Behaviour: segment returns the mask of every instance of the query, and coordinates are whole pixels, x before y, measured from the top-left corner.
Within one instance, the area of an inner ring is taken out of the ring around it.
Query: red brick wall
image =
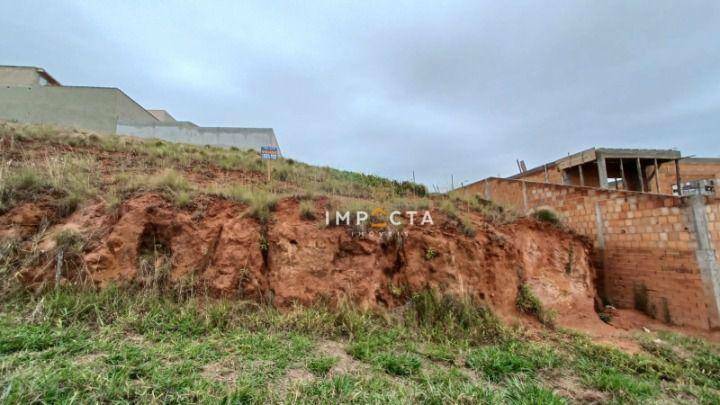
[[[695,180],[708,179],[713,179],[720,180],[720,163],[708,163],[701,160],[695,161],[689,159],[680,161],[680,175],[683,182]],[[659,174],[658,178],[660,186],[660,193],[665,194],[672,194],[672,186],[676,184],[676,174],[674,162],[668,162],[663,164],[659,168]],[[650,182],[651,192],[657,192],[654,179]]]
[[[547,182],[555,184],[563,184],[562,174],[556,166],[553,164],[547,166]],[[541,170],[537,172],[521,175],[518,176],[518,179],[522,179],[528,181],[542,182],[546,182],[545,170]]]
[[[659,319],[676,324],[705,328],[720,325],[714,301],[705,289],[695,254],[697,246],[691,214],[679,197],[640,193],[492,178],[468,186],[468,191],[485,195],[487,181],[489,198],[497,203],[523,211],[545,206],[557,211],[563,223],[576,232],[594,239],[599,261],[602,265],[602,292],[610,303],[621,308],[639,308]],[[715,201],[707,206],[708,223],[717,254],[720,244],[720,205]],[[602,232],[598,232],[598,210]]]

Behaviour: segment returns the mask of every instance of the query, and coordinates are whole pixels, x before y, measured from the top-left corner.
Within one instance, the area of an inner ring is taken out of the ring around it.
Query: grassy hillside
[[[299,216],[315,216],[310,203],[321,196],[332,206],[353,210],[380,204],[386,207],[435,207],[458,229],[441,231],[451,238],[469,238],[482,231],[468,218],[482,214],[488,226],[516,221],[513,213],[471,196],[428,197],[423,186],[366,175],[311,166],[285,158],[273,163],[270,183],[266,181],[267,168],[255,152],[193,146],[63,130],[50,127],[0,123],[0,231],[13,226],[13,209],[26,202],[37,202],[45,217],[0,239],[0,403],[58,402],[349,403],[473,403],[674,402],[720,403],[720,349],[716,344],[668,332],[642,332],[626,337],[638,353],[629,354],[572,331],[555,328],[551,314],[524,284],[517,291],[517,318],[502,323],[488,306],[468,298],[445,296],[432,290],[408,294],[406,305],[393,309],[362,310],[348,303],[277,310],[268,304],[235,299],[211,299],[205,290],[167,291],[158,283],[97,289],[63,283],[38,285],[22,278],[21,268],[35,268],[52,273],[55,262],[82,270],[81,255],[94,238],[71,230],[57,234],[52,241],[64,254],[62,260],[41,252],[46,230],[91,203],[99,203],[107,217],[118,216],[123,201],[133,195],[159,190],[176,207],[188,207],[187,212],[200,211],[206,197],[242,202],[243,212],[265,227],[278,215],[278,200],[289,195],[299,200]],[[444,252],[427,248],[421,261],[437,260]],[[157,267],[156,255],[146,262]],[[496,244],[511,244],[501,238]]]
[[[240,302],[187,300],[179,303],[150,293],[110,289],[100,293],[59,291],[36,297],[27,296],[4,299],[0,311],[0,401],[5,403],[50,402],[210,402],[255,403],[279,402],[302,403],[458,403],[671,402],[717,403],[720,398],[720,358],[718,347],[696,339],[668,333],[644,333],[636,338],[645,350],[633,355],[592,343],[588,338],[569,332],[548,330],[533,332],[501,326],[491,313],[467,303],[441,298],[430,293],[417,295],[403,311],[368,313],[348,307],[330,311],[321,307],[296,309],[282,313],[267,307]]]

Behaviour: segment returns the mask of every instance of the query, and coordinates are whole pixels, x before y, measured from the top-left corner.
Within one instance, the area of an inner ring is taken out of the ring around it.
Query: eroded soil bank
[[[324,227],[325,199],[314,199],[315,219],[301,218],[298,199],[281,199],[269,223],[262,224],[247,214],[247,206],[224,199],[204,196],[196,199],[189,208],[178,209],[158,193],[140,193],[129,198],[112,211],[102,203],[87,205],[46,229],[36,246],[38,259],[32,267],[23,270],[20,277],[26,284],[37,287],[53,283],[59,273],[62,282],[88,283],[102,288],[113,283],[161,284],[163,288],[191,288],[207,291],[210,295],[269,302],[282,308],[296,304],[308,305],[320,301],[332,304],[346,298],[365,308],[403,306],[410,294],[428,289],[459,296],[470,296],[491,306],[501,317],[517,319],[519,315],[516,304],[520,286],[525,285],[539,298],[545,308],[555,312],[558,325],[602,328],[606,326],[594,312],[594,272],[589,259],[590,247],[586,241],[555,226],[524,218],[510,224],[496,224],[477,214],[468,214],[477,233],[471,237],[461,234],[453,220],[433,210],[434,225],[406,227],[401,235],[356,237],[349,227]],[[33,249],[30,238],[52,218],[52,207],[42,201],[23,203],[0,217],[0,237],[24,240],[25,249]],[[86,242],[72,266],[63,262],[58,273],[57,236],[68,230],[81,235]]]

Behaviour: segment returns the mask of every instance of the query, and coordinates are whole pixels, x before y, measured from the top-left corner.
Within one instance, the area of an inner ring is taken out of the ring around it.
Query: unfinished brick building
[[[620,308],[635,308],[668,323],[707,329],[720,328],[720,201],[710,187],[699,189],[689,180],[718,180],[720,176],[720,159],[684,158],[676,150],[648,150],[593,148],[523,172],[509,178],[488,178],[463,187],[460,192],[477,194],[484,198],[525,213],[548,207],[556,212],[565,226],[593,240],[598,274],[598,292],[606,302]]]

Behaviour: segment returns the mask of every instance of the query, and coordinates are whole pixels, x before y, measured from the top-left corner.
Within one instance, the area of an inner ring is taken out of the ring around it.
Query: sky
[[[679,148],[685,155],[720,156],[720,2],[716,1],[446,1],[306,1],[300,2],[264,1],[53,1],[3,1],[0,5],[0,64],[41,66],[63,84],[118,87],[143,106],[168,110],[175,118],[206,126],[273,127],[285,156],[305,162],[407,180],[415,174],[417,181],[442,190],[483,178],[516,174],[516,159],[523,159],[530,168],[590,147]]]

